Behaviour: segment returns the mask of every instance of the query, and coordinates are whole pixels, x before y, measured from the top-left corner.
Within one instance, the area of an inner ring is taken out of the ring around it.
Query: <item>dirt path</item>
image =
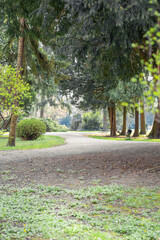
[[[148,186],[152,187],[156,186],[160,186],[160,143],[136,142],[131,142],[109,141],[93,139],[84,136],[80,133],[54,133],[54,135],[65,137],[66,141],[65,145],[47,149],[18,151],[19,150],[9,151],[0,151],[0,180],[1,184],[5,184],[18,185],[22,186],[30,183],[31,184],[66,185],[69,187],[76,187],[84,185],[84,186],[98,182],[103,184],[115,183],[136,186]]]

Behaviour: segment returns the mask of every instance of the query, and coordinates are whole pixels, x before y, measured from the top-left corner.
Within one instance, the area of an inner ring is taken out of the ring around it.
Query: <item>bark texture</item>
[[[15,146],[16,129],[17,121],[18,116],[14,114],[11,116],[10,131],[9,135],[8,144],[6,145],[11,146]]]
[[[145,116],[145,112],[144,105],[142,105],[143,111],[144,112],[140,114],[140,125],[141,127],[140,134],[146,134],[146,125]]]
[[[18,50],[17,65],[17,78],[20,74],[21,78],[23,75],[23,71],[24,55],[24,43],[25,39],[23,35],[24,30],[25,22],[24,18],[20,18],[20,28],[21,36],[19,36],[18,46]]]
[[[134,137],[138,137],[139,135],[139,112],[136,106],[135,111],[135,130],[133,136]]]
[[[120,135],[126,135],[126,128],[127,114],[127,108],[125,105],[123,108],[123,127],[121,132]]]
[[[24,40],[25,40],[23,35],[25,22],[24,18],[20,18],[20,28],[21,36],[19,36],[18,46],[18,50],[17,65],[17,76],[18,78],[20,74],[21,78],[23,74],[23,69],[24,53]],[[11,119],[10,130],[8,142],[7,146],[15,146],[16,133],[17,117],[18,117],[16,113],[12,112]],[[14,105],[17,106],[18,106],[18,102],[15,102]]]
[[[108,108],[110,123],[110,136],[116,136],[116,110],[115,105],[113,105]]]
[[[45,99],[45,95],[42,90],[41,96],[41,100],[40,113],[40,118],[44,118],[45,104],[44,103]]]
[[[160,136],[160,96],[158,99],[158,111],[159,112],[155,113],[154,121],[153,124],[152,129],[148,137],[153,138],[158,138],[159,140]],[[160,65],[156,66],[158,67],[158,74],[160,77]],[[158,21],[158,24],[160,28],[160,21]],[[158,83],[160,84],[160,82],[158,79]],[[159,50],[160,48],[160,43],[159,45]],[[155,85],[155,89],[156,91],[156,87]]]
[[[103,131],[107,131],[107,110],[105,109],[103,109]]]
[[[156,113],[155,115],[153,124],[152,129],[148,136],[150,138],[158,138],[159,140],[160,136],[160,97],[158,100],[158,107],[159,113]]]
[[[158,99],[158,112],[156,113],[155,114],[154,120],[153,124],[152,129],[148,137],[153,138],[158,138],[159,140],[160,136],[160,96]],[[156,66],[158,67],[158,74],[160,77],[160,65]],[[160,22],[158,19],[158,24],[160,28]],[[160,84],[160,82],[158,79],[158,83]],[[160,48],[160,43],[159,45],[159,50]],[[155,89],[156,91],[156,87],[155,85]]]

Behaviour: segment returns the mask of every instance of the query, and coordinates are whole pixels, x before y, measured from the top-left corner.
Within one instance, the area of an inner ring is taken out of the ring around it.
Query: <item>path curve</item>
[[[26,150],[18,150],[4,151],[0,151],[0,163],[14,161],[26,160],[39,158],[40,159],[45,159],[52,158],[81,154],[97,153],[122,152],[127,152],[127,154],[144,154],[148,157],[153,158],[158,155],[160,156],[160,143],[146,142],[136,142],[126,141],[128,142],[120,141],[104,140],[89,138],[84,133],[76,132],[71,133],[70,131],[65,133],[47,133],[48,135],[52,135],[59,136],[65,138],[65,145],[58,146],[51,148],[42,149]]]

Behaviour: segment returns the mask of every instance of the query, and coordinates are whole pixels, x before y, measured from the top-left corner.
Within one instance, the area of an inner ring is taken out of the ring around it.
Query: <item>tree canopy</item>
[[[109,97],[109,91],[115,88],[119,81],[129,81],[136,74],[142,71],[143,67],[140,62],[140,57],[148,58],[148,53],[132,48],[132,43],[138,42],[141,45],[144,41],[143,36],[147,29],[154,24],[156,20],[153,14],[147,10],[151,5],[147,0],[141,1],[116,1],[93,1],[73,1],[67,1],[66,7],[70,12],[69,19],[72,19],[72,24],[66,35],[59,39],[61,43],[59,51],[64,55],[68,55],[68,59],[71,60],[72,68],[72,81],[64,82],[65,87],[63,88],[73,90],[73,97],[78,100],[77,96],[83,97],[90,102],[93,97],[97,101],[103,99],[107,101]],[[152,4],[152,8],[156,8],[156,4]],[[89,98],[89,93],[91,93]]]

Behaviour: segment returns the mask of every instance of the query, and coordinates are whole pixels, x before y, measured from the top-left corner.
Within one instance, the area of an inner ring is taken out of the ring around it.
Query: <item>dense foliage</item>
[[[10,66],[4,66],[0,65],[0,112],[2,112],[5,110],[9,112],[10,114],[14,112],[14,113],[18,114],[22,108],[24,102],[27,96],[28,98],[29,96],[29,85],[23,81],[20,76],[17,76],[17,74],[16,69],[15,69]]]
[[[49,132],[64,132],[68,131],[68,128],[64,125],[60,125],[55,121],[49,118],[45,118],[47,119],[41,119],[41,120],[46,126],[46,131]]]
[[[136,77],[131,80],[134,82],[140,82],[142,86],[143,85],[148,86],[148,87],[147,91],[143,94],[147,97],[147,105],[152,107],[152,110],[154,110],[155,97],[157,99],[160,95],[160,13],[157,12],[156,15],[157,15],[157,19],[159,19],[157,24],[148,30],[144,36],[145,41],[143,45],[133,44],[133,46],[135,49],[137,48],[148,52],[149,56],[148,60],[146,61],[141,61],[144,66],[145,72],[139,73],[141,74],[134,76]]]
[[[83,115],[83,119],[82,128],[85,130],[98,130],[102,129],[102,120],[99,112],[92,112],[88,113],[84,113]]]
[[[36,1],[26,0],[22,1],[18,0],[15,3],[9,0],[3,0],[0,9],[0,16],[2,20],[0,43],[0,57],[2,62],[8,62],[15,66],[17,57],[17,41],[20,37],[24,38],[24,47],[23,51],[24,55],[23,64],[23,74],[35,90],[38,101],[35,105],[35,111],[38,106],[41,110],[41,119],[44,115],[44,106],[49,102],[51,106],[57,104],[54,97],[56,87],[53,81],[60,83],[61,94],[70,94],[73,103],[81,107],[94,110],[97,109],[115,108],[120,105],[122,100],[118,90],[121,86],[121,92],[125,92],[129,82],[134,75],[144,71],[144,67],[140,61],[141,57],[145,62],[148,58],[148,52],[140,48],[132,48],[132,43],[137,43],[141,46],[144,42],[143,34],[158,21],[153,12],[158,9],[159,5],[155,4],[156,0],[152,1],[144,0],[128,0],[124,2],[123,0],[97,0],[93,1],[87,0],[62,0],[48,1],[44,0]],[[136,103],[144,88],[135,90],[131,99],[129,94],[125,94],[126,98],[122,101]],[[24,21],[23,29],[19,25],[21,17]],[[151,6],[153,11],[147,11]],[[63,74],[60,72],[63,65]],[[66,69],[69,64],[70,66]]]
[[[71,26],[70,31],[61,39],[61,45],[63,42],[61,49],[68,57],[72,62],[72,66],[70,70],[71,76],[71,81],[62,82],[62,90],[66,91],[70,91],[74,92],[71,96],[74,102],[80,104],[84,100],[85,105],[97,107],[97,105],[104,107],[105,104],[110,104],[110,90],[115,89],[119,81],[125,82],[130,80],[135,74],[140,72],[143,67],[140,63],[140,56],[147,58],[147,54],[142,51],[138,51],[132,48],[132,43],[137,42],[141,44],[144,42],[143,36],[147,29],[154,24],[155,20],[152,13],[148,11],[150,4],[148,0],[140,1],[117,1],[119,0],[109,1],[99,0],[93,2],[81,0],[77,2],[76,0],[67,1],[71,14],[69,17],[75,19]]]
[[[46,132],[46,126],[42,121],[35,119],[25,119],[27,120],[23,120],[17,124],[17,136],[23,139],[24,140],[34,140],[36,139]]]

